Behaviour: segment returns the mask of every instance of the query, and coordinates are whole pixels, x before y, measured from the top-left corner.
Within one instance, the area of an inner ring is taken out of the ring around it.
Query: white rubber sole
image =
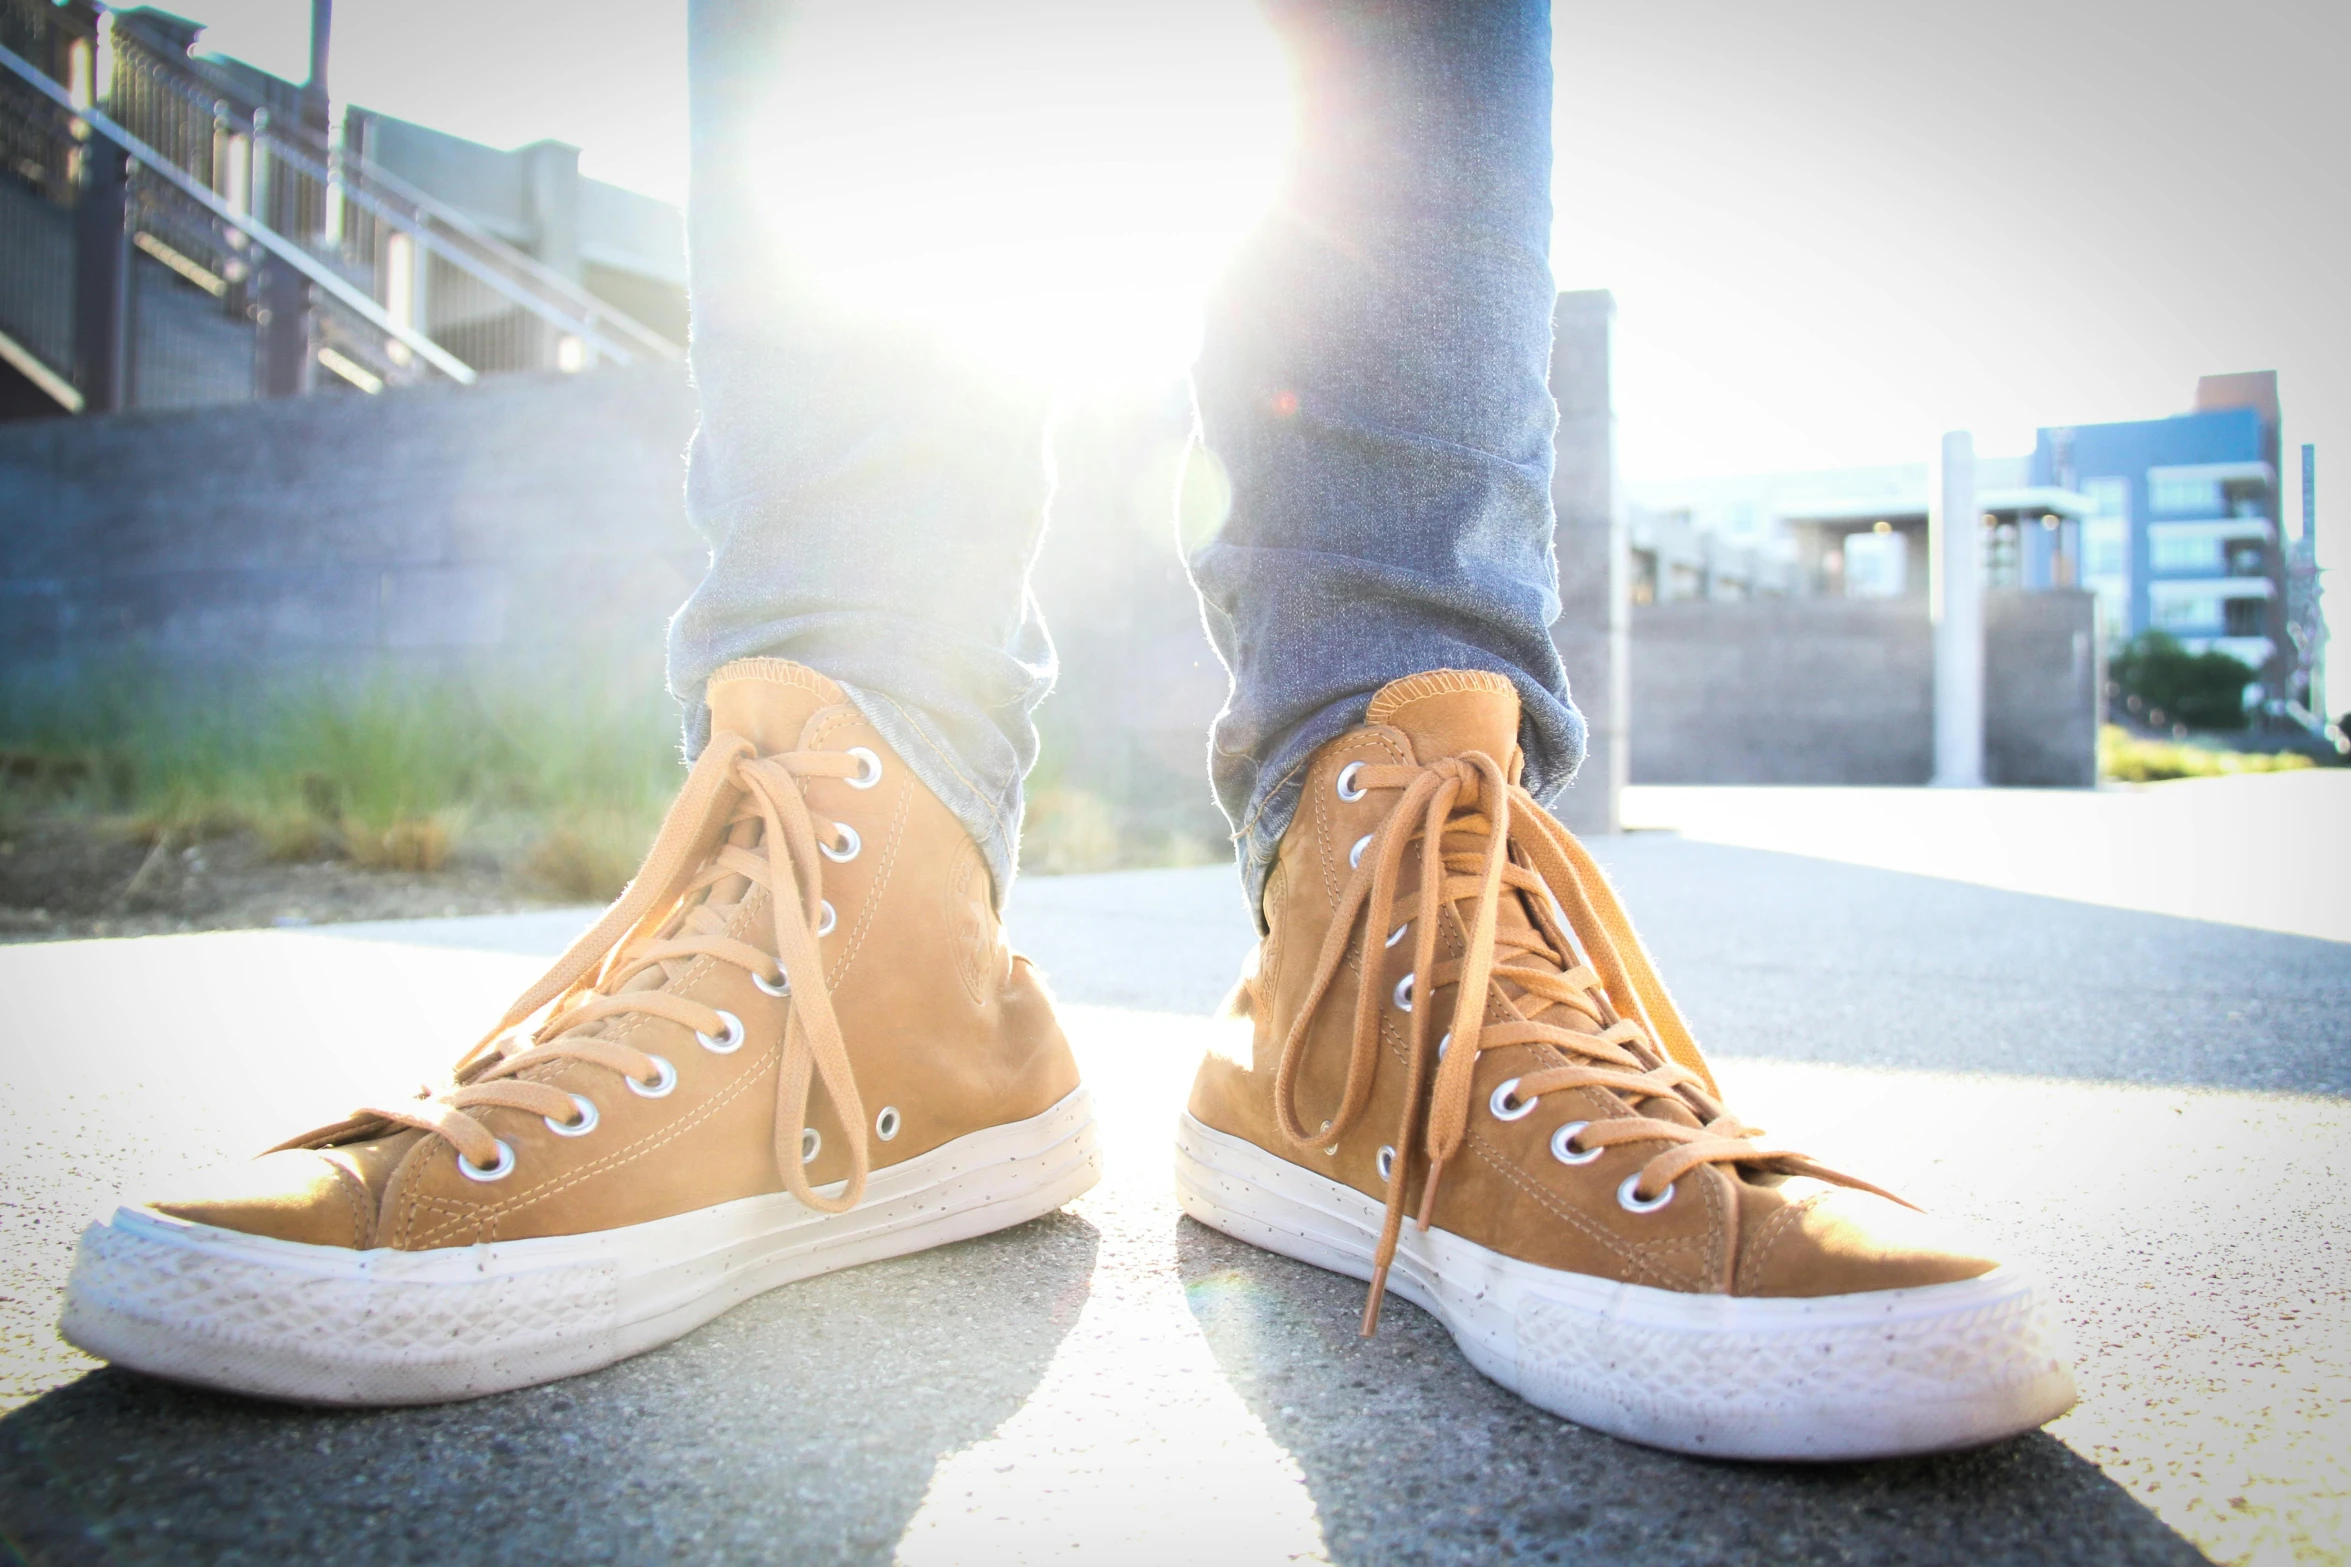
[[[1516,1260],[1436,1228],[1424,1233],[1407,1223],[1387,1287],[1438,1318],[1479,1371],[1538,1406],[1579,1424],[1645,1445],[1712,1457],[1813,1461],[1879,1458],[1971,1447],[2035,1429],[2073,1406],[2077,1397],[2046,1295],[2021,1273],[2006,1267],[1974,1279],[1922,1288],[1806,1299],[1770,1299],[1688,1294],[1576,1275]],[[1176,1170],[1179,1199],[1190,1216],[1237,1239],[1340,1273],[1368,1280],[1383,1212],[1374,1200],[1183,1114],[1178,1128]]]
[[[804,1278],[999,1230],[1051,1212],[1095,1185],[1101,1173],[1091,1101],[1081,1087],[1043,1115],[971,1134],[872,1176],[863,1203],[845,1215],[818,1214],[784,1193],[754,1197],[611,1231],[424,1251],[352,1250],[260,1238],[128,1206],[84,1233],[66,1294],[62,1336],[96,1357],[175,1381],[290,1401],[334,1405],[420,1404],[469,1398],[594,1370],[676,1339],[750,1297]]]

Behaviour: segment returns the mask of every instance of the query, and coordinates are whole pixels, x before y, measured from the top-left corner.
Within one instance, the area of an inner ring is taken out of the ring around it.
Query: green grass
[[[272,856],[289,861],[340,858],[379,869],[436,870],[457,855],[502,866],[524,888],[585,901],[614,897],[636,868],[682,778],[676,708],[650,670],[567,669],[561,678],[430,676],[219,682],[129,668],[64,684],[0,676],[0,830],[45,813],[70,813],[153,843],[252,832]],[[1230,855],[1201,780],[1191,770],[1132,768],[1123,792],[1078,775],[1050,707],[1023,836],[1023,867],[1041,873],[1226,862]]]
[[[651,680],[579,676],[537,684],[483,685],[455,676],[248,683],[234,690],[189,679],[159,680],[130,671],[55,686],[16,679],[0,689],[0,809],[14,817],[58,811],[110,818],[144,837],[189,840],[249,829],[282,858],[341,855],[363,865],[430,871],[463,850],[488,855],[564,896],[607,897],[626,881],[681,778],[674,706]]]
[[[2143,782],[2300,770],[2315,766],[2310,757],[2297,753],[2237,752],[2184,743],[2141,738],[2114,724],[2101,729],[2099,748],[2100,776],[2118,781]]]

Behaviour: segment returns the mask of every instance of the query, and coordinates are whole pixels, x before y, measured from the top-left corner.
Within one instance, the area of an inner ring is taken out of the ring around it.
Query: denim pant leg
[[[1028,582],[1047,503],[1044,396],[982,379],[920,334],[846,322],[811,304],[769,234],[760,183],[763,150],[752,135],[794,7],[757,0],[692,0],[689,23],[693,155],[689,239],[693,317],[691,363],[702,411],[689,459],[687,514],[711,545],[711,568],[669,627],[669,685],[688,709],[687,748],[697,752],[709,734],[703,684],[726,661],[755,654],[795,659],[830,676],[974,835],[1003,898],[1016,865],[1023,778],[1038,750],[1032,714],[1054,681],[1054,655]]]
[[[1269,0],[1301,90],[1299,144],[1274,209],[1213,298],[1195,382],[1203,435],[1231,476],[1233,502],[1226,524],[1189,561],[1210,635],[1233,680],[1212,734],[1211,772],[1220,803],[1235,826],[1244,884],[1253,910],[1296,803],[1304,765],[1320,744],[1360,722],[1370,695],[1389,680],[1437,667],[1488,670],[1511,678],[1521,695],[1528,788],[1551,799],[1581,762],[1585,732],[1547,629],[1559,612],[1550,492],[1556,412],[1547,384],[1555,290],[1549,267],[1552,77],[1544,0]]]

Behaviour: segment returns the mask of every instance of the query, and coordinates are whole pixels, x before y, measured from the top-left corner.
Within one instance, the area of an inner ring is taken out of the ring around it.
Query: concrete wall
[[[1636,606],[1632,613],[1631,773],[1635,783],[1920,784],[1932,773],[1931,642],[1923,605],[1902,600],[1760,599],[1743,601],[1682,601]]]
[[[2046,592],[1998,592],[1986,596],[1986,781],[2001,786],[2094,787],[2097,780],[2096,751],[2105,675],[2096,624],[2095,596],[2085,590]]]
[[[1631,765],[1635,783],[1923,785],[1933,772],[1932,639],[1924,605],[1912,600],[1765,599],[1723,602],[1688,601],[1639,606],[1633,610]],[[2092,595],[2070,592],[1989,594],[1986,599],[1986,781],[1996,785],[2094,787],[2102,670],[2097,656]]]
[[[682,367],[660,366],[572,377],[516,375],[477,386],[311,396],[222,408],[0,426],[0,664],[61,672],[143,651],[182,665],[304,668],[499,659],[529,661],[552,651],[657,659],[666,618],[702,571],[706,553],[682,520],[682,455],[694,414]]]
[[[705,549],[682,521],[682,455],[695,412],[681,369],[652,367],[575,376],[503,376],[475,388],[329,394],[209,409],[0,426],[0,669],[68,675],[146,652],[194,673],[470,666],[503,672],[592,662],[657,670],[665,621],[704,569]],[[1931,771],[1931,653],[1923,607],[1914,601],[1766,600],[1645,605],[1631,611],[1629,762],[1636,782],[1921,784]],[[1129,802],[1172,827],[1206,823],[1202,735],[1224,689],[1171,541],[1165,488],[1144,481],[1182,441],[1182,409],[1108,408],[1064,431],[1063,485],[1038,584],[1069,669],[1042,717],[1067,780]],[[1987,754],[1992,782],[2046,785],[2093,783],[2100,671],[2089,594],[1993,595],[1989,603]],[[1594,652],[1569,658],[1580,699],[1595,707]]]

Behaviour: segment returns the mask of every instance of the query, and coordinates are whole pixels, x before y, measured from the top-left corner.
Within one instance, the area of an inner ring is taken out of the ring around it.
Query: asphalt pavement
[[[1169,1185],[1167,1132],[1250,930],[1225,872],[1146,872],[1024,881],[1010,924],[1053,977],[1105,1124],[1105,1184],[1062,1213],[1003,1234],[778,1290],[660,1352],[556,1385],[430,1410],[325,1413],[189,1392],[93,1365],[53,1337],[73,1234],[116,1193],[266,1142],[442,1064],[583,922],[579,912],[0,949],[0,1539],[30,1561],[1218,1561],[1678,1563],[2330,1561],[2351,1547],[2351,944],[1643,832],[1599,848],[1745,1116],[1943,1212],[1968,1214],[1992,1243],[2050,1278],[2074,1335],[2083,1406],[2038,1435],[1943,1459],[1809,1468],[1690,1460],[1622,1445],[1536,1412],[1472,1372],[1431,1318],[1393,1300],[1373,1341],[1355,1337],[1360,1285],[1238,1244],[1179,1217]]]

